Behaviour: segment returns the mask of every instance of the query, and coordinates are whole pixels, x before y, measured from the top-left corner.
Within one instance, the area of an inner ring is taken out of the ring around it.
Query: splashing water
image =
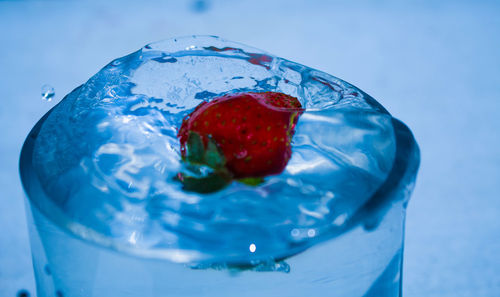
[[[48,102],[50,102],[55,95],[55,88],[50,85],[46,84],[41,87],[41,93],[42,99]]]
[[[284,270],[287,265],[278,261],[300,252],[317,243],[337,236],[368,218],[373,222],[384,213],[369,213],[360,217],[360,211],[372,206],[373,198],[390,177],[397,151],[394,120],[386,110],[373,99],[352,85],[322,72],[265,53],[259,50],[213,37],[192,36],[148,45],[136,52],[111,62],[87,82],[66,96],[48,115],[36,140],[33,158],[34,166],[48,199],[39,203],[39,208],[56,222],[83,238],[133,253],[185,263],[199,263],[192,267],[224,267],[229,263],[251,263],[258,266],[273,260],[271,266]],[[221,191],[207,195],[186,192],[172,179],[182,168],[177,132],[183,119],[200,103],[228,93],[249,91],[256,92],[270,91],[284,93],[297,97],[306,110],[298,122],[292,145],[292,158],[282,174],[266,178],[264,183],[256,187],[235,183]]]

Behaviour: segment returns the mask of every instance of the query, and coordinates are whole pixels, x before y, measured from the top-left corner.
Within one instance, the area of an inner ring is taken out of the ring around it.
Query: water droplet
[[[46,84],[42,86],[41,91],[42,99],[48,102],[52,100],[52,99],[55,95],[55,89],[50,85]]]

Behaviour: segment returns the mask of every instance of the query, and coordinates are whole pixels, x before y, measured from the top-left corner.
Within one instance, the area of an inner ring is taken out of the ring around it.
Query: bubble
[[[41,91],[42,99],[48,102],[50,102],[55,95],[55,88],[48,84],[44,84],[41,88]]]

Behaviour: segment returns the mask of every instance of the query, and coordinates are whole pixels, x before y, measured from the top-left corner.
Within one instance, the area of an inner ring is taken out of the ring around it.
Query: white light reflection
[[[135,230],[134,232],[132,232],[128,240],[131,244],[135,245],[137,242],[137,234]]]
[[[333,223],[334,225],[339,226],[343,225],[345,222],[348,216],[348,214],[344,213],[340,215],[333,221]]]
[[[256,245],[252,243],[249,247],[249,251],[252,253],[254,253],[256,250]]]

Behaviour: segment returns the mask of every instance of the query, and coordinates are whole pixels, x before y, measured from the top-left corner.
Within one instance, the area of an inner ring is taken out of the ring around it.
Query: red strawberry
[[[299,101],[294,97],[285,94],[273,92],[255,93],[245,93],[229,94],[201,104],[188,116],[184,120],[177,135],[180,140],[182,155],[185,159],[187,155],[191,154],[190,160],[194,160],[199,163],[207,163],[210,167],[214,167],[213,162],[202,157],[215,143],[224,160],[217,160],[236,179],[262,177],[281,173],[284,169],[291,156],[290,144],[298,118],[303,110]],[[201,140],[200,144],[189,147],[189,143],[197,143],[189,135],[197,135]]]

